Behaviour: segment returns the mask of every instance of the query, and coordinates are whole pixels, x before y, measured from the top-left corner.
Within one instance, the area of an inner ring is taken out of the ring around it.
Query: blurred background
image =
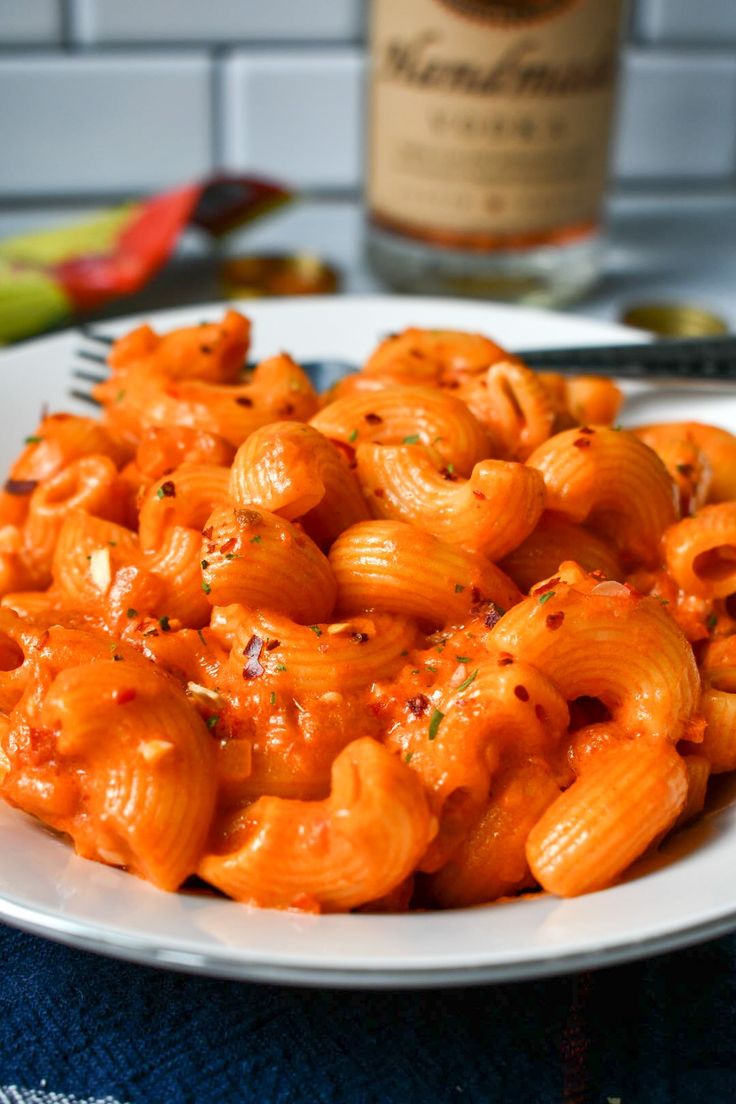
[[[95,0],[0,0],[0,236],[25,232],[76,218],[108,203],[197,179],[218,167],[270,175],[298,189],[303,200],[248,230],[248,247],[312,250],[340,265],[346,290],[366,290],[376,286],[360,263],[360,204],[363,144],[362,107],[366,5],[357,0]],[[736,244],[736,0],[635,0],[631,6],[623,68],[610,204],[613,234],[603,283],[588,301],[589,310],[612,315],[641,286],[665,295],[692,295],[736,324],[731,283],[723,278]],[[182,277],[181,299],[207,296]]]

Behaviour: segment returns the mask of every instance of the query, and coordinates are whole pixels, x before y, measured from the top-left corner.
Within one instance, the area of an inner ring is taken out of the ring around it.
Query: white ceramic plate
[[[716,808],[696,826],[675,836],[658,855],[643,862],[617,887],[567,902],[541,895],[479,908],[410,915],[312,916],[253,910],[227,900],[195,894],[166,894],[120,871],[77,858],[69,846],[22,813],[0,806],[0,917],[11,924],[83,948],[151,964],[237,978],[329,986],[427,986],[525,978],[615,963],[677,947],[736,928],[736,787],[723,784]],[[501,306],[425,299],[373,297],[248,303],[242,307],[255,321],[255,356],[286,349],[298,358],[338,357],[358,363],[382,336],[411,324],[483,331],[510,347],[608,343],[632,339],[630,330],[576,317]],[[81,409],[66,396],[80,336],[71,331],[0,353],[0,465],[5,469],[46,402],[52,408]],[[736,430],[736,398],[655,392],[636,387],[623,421],[691,417]],[[152,324],[163,328],[219,317],[221,304],[153,315]],[[124,332],[136,319],[102,325],[106,332]]]

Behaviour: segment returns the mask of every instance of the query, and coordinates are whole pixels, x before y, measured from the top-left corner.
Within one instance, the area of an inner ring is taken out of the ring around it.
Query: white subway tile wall
[[[709,180],[729,177],[736,165],[736,53],[708,52],[651,53],[632,46],[624,59],[615,168],[619,178],[649,179],[662,177],[686,180]]]
[[[62,12],[59,0],[0,0],[0,45],[15,44],[56,44],[61,42],[62,34]]]
[[[224,62],[223,97],[223,159],[225,164],[260,171],[289,181],[299,187],[314,189],[358,187],[360,178],[360,124],[363,57],[356,49],[341,49],[334,52],[299,50],[287,54],[283,52],[262,54],[239,51]]]
[[[643,39],[653,43],[692,43],[721,46],[727,41],[736,42],[736,0],[648,0],[639,4],[636,13],[636,25]]]
[[[67,0],[0,0],[0,205],[50,197],[80,201],[144,192],[189,180],[219,166],[280,177],[309,192],[359,193],[361,174],[364,49],[367,0]],[[655,186],[688,181],[692,186],[736,188],[736,0],[636,0],[624,62],[614,173],[618,182]]]
[[[174,185],[207,172],[212,166],[210,134],[211,106],[211,63],[205,55],[115,53],[109,56],[36,55],[0,57],[0,150],[0,195],[15,196],[134,192]]]
[[[228,0],[94,0],[75,0],[75,28],[79,41],[87,44],[165,42],[207,43],[228,45],[265,40],[352,41],[362,36],[362,0]]]

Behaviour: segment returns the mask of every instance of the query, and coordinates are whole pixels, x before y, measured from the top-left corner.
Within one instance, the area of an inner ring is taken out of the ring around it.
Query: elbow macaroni
[[[736,437],[695,422],[622,431],[611,428],[622,396],[611,380],[534,373],[483,335],[410,329],[384,340],[359,372],[319,399],[301,368],[285,353],[245,369],[251,325],[230,310],[221,321],[162,335],[141,326],[112,346],[109,379],[97,386],[102,421],[61,414],[45,415],[13,466],[0,500],[0,796],[70,837],[78,853],[175,890],[194,873],[233,898],[260,906],[328,911],[471,906],[538,886],[564,897],[607,887],[664,833],[702,811],[710,777],[736,766]]]

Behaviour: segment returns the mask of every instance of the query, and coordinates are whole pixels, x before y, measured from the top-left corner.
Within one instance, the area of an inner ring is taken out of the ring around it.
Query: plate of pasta
[[[423,986],[524,978],[613,963],[683,945],[736,928],[736,442],[736,395],[707,395],[529,370],[513,349],[632,341],[632,331],[587,319],[511,307],[426,299],[367,297],[201,306],[100,325],[108,343],[90,382],[93,407],[68,394],[83,335],[69,331],[0,353],[3,386],[0,521],[0,919],[50,938],[135,961],[237,978],[322,985]],[[311,361],[355,364],[317,388]]]

